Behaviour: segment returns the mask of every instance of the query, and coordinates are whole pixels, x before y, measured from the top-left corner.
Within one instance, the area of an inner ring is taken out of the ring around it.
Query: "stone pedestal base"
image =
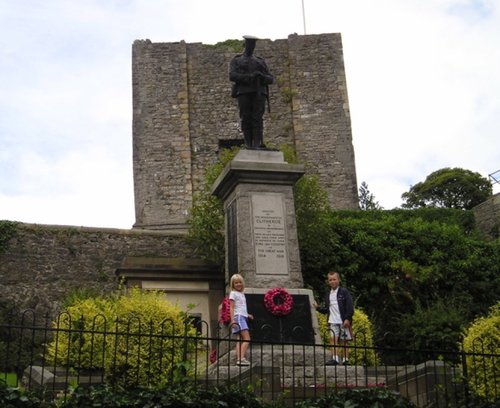
[[[226,234],[226,283],[232,274],[239,273],[245,278],[247,287],[264,288],[278,287],[295,288],[303,288],[296,224],[293,191],[293,185],[304,173],[304,166],[285,163],[282,152],[250,150],[242,150],[226,167],[214,184],[212,192],[224,201]]]

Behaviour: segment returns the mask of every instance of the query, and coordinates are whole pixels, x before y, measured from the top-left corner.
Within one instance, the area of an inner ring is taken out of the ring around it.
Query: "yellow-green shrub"
[[[366,313],[361,308],[356,308],[353,317],[353,326],[352,330],[353,334],[353,341],[349,343],[350,354],[349,357],[351,364],[358,365],[377,365],[379,360],[374,349],[373,334],[373,327]],[[317,313],[320,332],[324,343],[328,345],[332,343],[330,341],[331,337],[326,314]]]
[[[175,368],[180,362],[184,363],[187,355],[196,345],[196,331],[189,323],[184,312],[179,308],[166,300],[164,294],[156,291],[142,291],[138,289],[131,289],[126,294],[114,295],[107,298],[92,298],[77,300],[75,304],[68,307],[52,325],[57,330],[53,340],[47,345],[47,356],[53,364],[68,366],[75,369],[104,369],[109,381],[123,385],[146,385],[161,384],[173,378]]]
[[[104,332],[111,330],[113,320],[114,310],[111,303],[102,298],[93,298],[81,300],[67,308],[65,312],[61,313],[52,325],[56,329],[53,340],[47,345],[47,355],[51,364],[69,366],[78,369],[104,369],[104,359],[106,347]]]
[[[493,402],[498,386],[498,377],[499,375],[498,358],[485,356],[484,354],[500,354],[500,302],[497,302],[491,309],[487,316],[476,319],[466,331],[464,335],[463,345],[465,353],[474,353],[466,356],[468,370],[467,374],[470,387],[480,396]]]
[[[186,321],[185,314],[176,306],[166,301],[163,294],[151,291],[141,291],[137,289],[132,289],[127,296],[122,296],[116,301],[117,314],[116,333],[122,333],[115,336],[113,344],[116,355],[111,366],[106,367],[116,374],[114,379],[125,385],[132,384],[161,384],[172,378],[173,371],[178,363],[183,362],[196,345],[196,330]]]

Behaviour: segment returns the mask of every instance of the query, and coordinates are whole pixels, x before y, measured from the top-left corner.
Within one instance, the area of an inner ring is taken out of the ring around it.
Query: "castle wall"
[[[472,209],[475,218],[476,226],[481,235],[485,239],[492,240],[500,238],[500,193],[497,193],[482,203],[476,206]]]
[[[192,194],[203,189],[203,180],[207,167],[216,162],[221,141],[241,139],[237,102],[230,97],[231,84],[228,79],[228,65],[236,53],[199,43],[153,43],[148,40],[133,43],[133,131],[136,228],[173,229],[183,226],[192,204]],[[264,115],[264,141],[269,146],[290,145],[296,149],[299,160],[307,165],[308,172],[319,176],[321,184],[327,190],[332,207],[336,209],[358,209],[357,186],[346,83],[340,34],[305,35],[292,35],[286,40],[259,40],[254,54],[264,57],[275,78],[275,84],[270,87],[271,112]]]
[[[61,301],[74,289],[94,289],[105,292],[114,290],[119,286],[115,272],[126,256],[159,256],[177,258],[181,257],[192,258],[193,254],[184,237],[178,234],[158,231],[125,230],[82,227],[54,226],[30,224],[18,224],[16,233],[10,240],[6,251],[0,254],[0,298],[7,299],[21,309],[27,308],[50,313],[58,310]]]

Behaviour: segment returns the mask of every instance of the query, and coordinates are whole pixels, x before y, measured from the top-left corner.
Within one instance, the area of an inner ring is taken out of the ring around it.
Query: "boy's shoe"
[[[250,366],[250,362],[244,358],[240,360],[239,363],[240,366]]]
[[[331,358],[333,359],[328,360],[325,364],[325,365],[330,366],[334,366],[339,364],[339,362],[335,359]]]
[[[345,359],[342,364],[345,366],[348,366],[349,365],[349,361],[346,359]]]

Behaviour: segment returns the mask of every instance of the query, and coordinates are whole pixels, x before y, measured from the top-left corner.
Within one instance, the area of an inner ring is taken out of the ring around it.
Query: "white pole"
[[[304,0],[302,0],[302,9],[303,19],[304,35],[306,35],[306,22],[305,13]]]

